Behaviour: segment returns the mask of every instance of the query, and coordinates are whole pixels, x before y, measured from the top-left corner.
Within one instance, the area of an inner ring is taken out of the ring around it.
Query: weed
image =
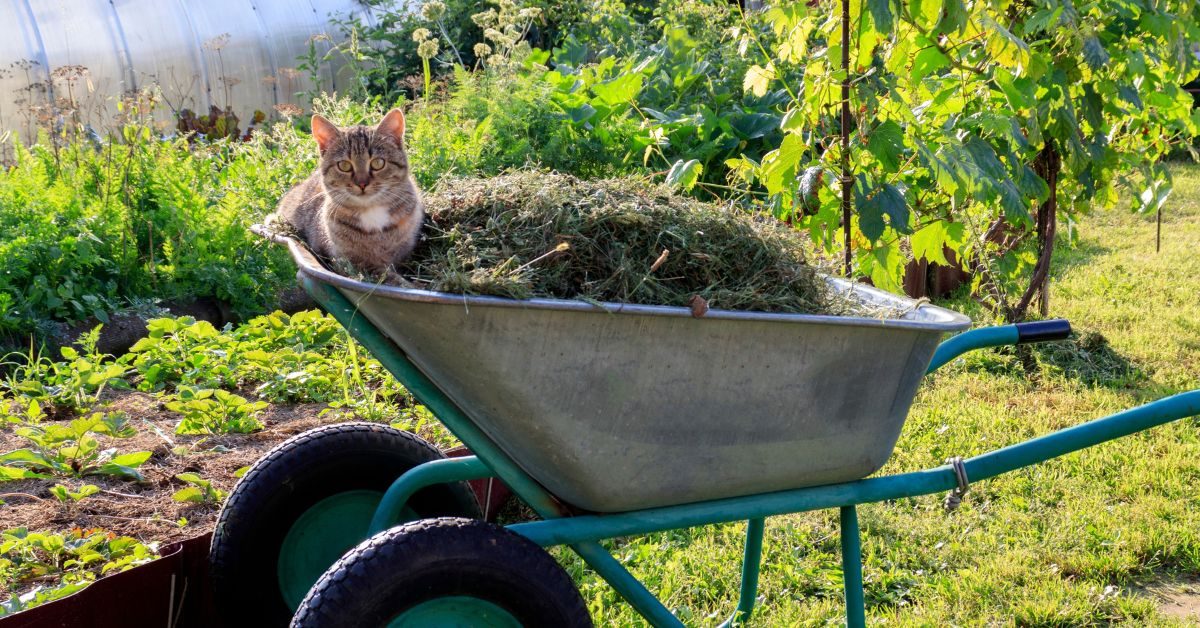
[[[95,144],[82,138],[56,149],[42,145],[16,148],[15,164],[0,173],[0,252],[6,271],[0,275],[0,336],[25,336],[49,320],[72,322],[94,317],[104,323],[111,311],[153,299],[188,299],[207,296],[229,301],[238,312],[259,311],[294,280],[285,253],[265,246],[246,231],[247,227],[272,209],[281,191],[302,177],[314,154],[290,126],[277,125],[248,142],[235,144],[223,142],[189,144],[186,139],[159,140],[148,128],[129,126],[121,136]]]

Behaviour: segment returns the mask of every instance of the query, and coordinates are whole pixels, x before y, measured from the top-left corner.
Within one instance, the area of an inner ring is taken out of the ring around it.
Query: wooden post
[[[844,74],[841,87],[842,104],[841,113],[841,142],[842,146],[841,159],[842,206],[844,246],[844,273],[848,278],[851,274],[852,262],[851,237],[851,218],[852,210],[853,178],[850,171],[849,152],[850,126],[850,88],[849,65],[850,30],[850,13],[849,0],[842,0],[842,40],[841,61]]]

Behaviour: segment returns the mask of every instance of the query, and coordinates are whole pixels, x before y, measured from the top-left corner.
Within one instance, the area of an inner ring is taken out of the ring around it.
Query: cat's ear
[[[312,133],[318,144],[319,150],[322,154],[341,133],[336,126],[320,115],[313,115],[311,123]]]
[[[402,109],[396,108],[388,112],[380,123],[377,128],[377,132],[386,134],[392,136],[399,144],[403,144],[405,131],[405,117]]]

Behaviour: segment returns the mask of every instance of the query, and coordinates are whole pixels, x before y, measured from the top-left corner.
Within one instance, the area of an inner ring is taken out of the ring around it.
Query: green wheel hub
[[[510,613],[494,603],[478,598],[466,596],[446,596],[424,602],[405,611],[388,623],[388,628],[521,628],[522,624]]]
[[[280,590],[288,607],[295,610],[321,575],[345,553],[367,537],[367,532],[373,515],[382,498],[383,492],[368,490],[353,490],[332,495],[316,503],[298,518],[287,533],[281,546],[277,569]],[[405,522],[414,520],[420,517],[406,506],[403,512]]]

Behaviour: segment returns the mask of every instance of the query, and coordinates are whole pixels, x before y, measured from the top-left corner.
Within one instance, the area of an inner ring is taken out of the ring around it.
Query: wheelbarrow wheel
[[[405,523],[369,538],[337,561],[312,588],[292,620],[292,628],[403,628],[431,626],[487,627],[552,626],[571,627],[592,625],[588,610],[570,577],[546,551],[524,537],[484,521],[459,518],[437,518]]]
[[[366,538],[371,518],[389,484],[418,464],[445,458],[437,448],[411,433],[373,423],[346,423],[315,428],[283,442],[252,466],[230,494],[218,518],[210,547],[210,565],[215,603],[228,626],[285,626],[310,587],[340,556]],[[481,517],[479,504],[467,483],[459,482],[429,487],[418,492],[405,508],[406,520],[443,516]]]

